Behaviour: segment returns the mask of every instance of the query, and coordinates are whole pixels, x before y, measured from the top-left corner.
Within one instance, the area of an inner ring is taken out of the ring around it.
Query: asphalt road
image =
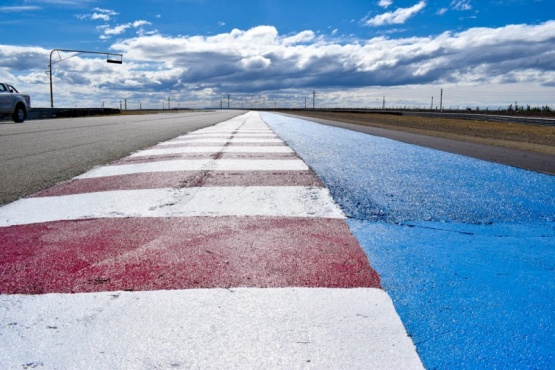
[[[462,155],[495,163],[497,163],[530,170],[547,174],[555,175],[555,156],[547,154],[470,142],[413,133],[396,130],[391,130],[323,119],[285,114],[284,115],[319,123],[365,133],[376,136],[383,137],[406,143]]]
[[[0,123],[0,205],[8,203],[52,186],[59,182],[70,179],[96,166],[105,164],[128,155],[133,152],[180,135],[227,120],[243,113],[242,111],[216,111],[214,112],[197,112],[99,117],[27,121],[22,124]]]
[[[154,145],[159,142],[220,122],[243,113],[242,111],[216,111],[214,112],[194,112],[131,116],[117,116],[27,121],[23,124],[0,123],[0,205],[5,204],[50,187],[60,182],[76,176],[96,166],[105,164],[125,156],[137,150]],[[555,174],[555,161],[553,156],[455,140],[313,118],[297,116],[298,118],[335,126],[418,145],[549,174]]]

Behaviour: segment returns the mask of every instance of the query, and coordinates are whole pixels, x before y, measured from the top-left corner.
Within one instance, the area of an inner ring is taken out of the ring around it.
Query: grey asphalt
[[[83,173],[96,166],[106,164],[128,155],[133,152],[192,131],[218,123],[244,113],[244,111],[224,111],[173,113],[161,114],[97,117],[27,121],[22,124],[0,123],[0,206],[45,189]],[[343,128],[413,144],[549,174],[555,174],[555,156],[430,136],[314,118],[294,116],[302,119]]]
[[[106,164],[126,156],[133,152],[201,128],[213,125],[244,113],[243,111],[222,111],[174,113],[143,115],[131,115],[26,121],[22,124],[0,123],[0,205],[5,204],[50,187],[59,182],[70,179],[96,166]]]
[[[365,133],[372,135],[391,139],[402,142],[421,146],[443,151],[462,155],[495,163],[498,163],[542,173],[555,175],[555,156],[546,154],[502,147],[488,145],[464,141],[418,134],[394,130],[385,129],[348,123],[288,114],[283,114],[285,115],[305,120]]]

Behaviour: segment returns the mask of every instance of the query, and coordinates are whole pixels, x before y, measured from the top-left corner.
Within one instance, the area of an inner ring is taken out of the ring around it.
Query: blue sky
[[[219,106],[222,97],[232,94],[235,105],[260,107],[268,104],[293,107],[304,106],[304,100],[317,90],[318,106],[380,107],[385,96],[387,106],[430,106],[432,96],[439,103],[439,91],[444,88],[444,105],[456,107],[505,107],[511,103],[555,106],[555,24],[552,0],[473,1],[375,0],[370,1],[210,0],[0,0],[0,78],[32,94],[36,106],[49,106],[48,63],[51,49],[72,49],[123,54],[123,65],[108,64],[98,55],[82,55],[52,65],[56,106],[118,106],[121,99],[127,99],[129,108],[160,107],[169,98],[181,106]],[[54,54],[54,61],[71,56],[67,53]]]

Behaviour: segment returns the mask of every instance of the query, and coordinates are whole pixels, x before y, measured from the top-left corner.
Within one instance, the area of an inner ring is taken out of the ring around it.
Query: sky
[[[250,0],[0,0],[0,79],[31,95],[34,107],[50,107],[49,63],[51,54],[54,107],[195,108],[227,106],[228,96],[231,108],[313,107],[374,108],[385,107],[437,108],[441,101],[443,108],[504,109],[511,104],[555,107],[555,16],[553,0],[340,0]],[[106,63],[108,55],[95,53],[122,54],[122,64]],[[55,49],[88,51],[93,53],[51,52]]]

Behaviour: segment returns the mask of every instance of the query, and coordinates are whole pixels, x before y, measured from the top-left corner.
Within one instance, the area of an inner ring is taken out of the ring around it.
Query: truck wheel
[[[15,110],[12,115],[12,118],[15,123],[19,123],[24,122],[24,121],[26,118],[26,112],[25,108],[21,105],[17,105]]]

